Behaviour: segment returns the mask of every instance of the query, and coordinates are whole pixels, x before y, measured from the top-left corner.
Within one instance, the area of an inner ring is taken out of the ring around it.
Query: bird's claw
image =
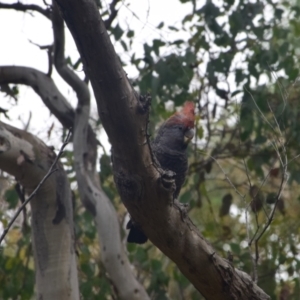
[[[181,217],[181,219],[184,223],[186,218],[187,218],[189,205],[185,203],[181,203],[177,200],[175,198],[174,202],[174,206],[179,210]]]

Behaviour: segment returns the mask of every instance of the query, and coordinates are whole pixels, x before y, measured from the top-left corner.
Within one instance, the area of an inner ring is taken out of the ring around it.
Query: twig
[[[265,232],[269,227],[273,220],[277,204],[281,196],[282,191],[283,191],[288,180],[288,176],[285,172],[282,177],[282,178],[278,193],[277,195],[275,204],[269,216],[268,215],[268,220],[265,225],[261,232],[255,240],[255,247],[258,248],[258,242]],[[258,261],[258,256],[257,259]]]
[[[62,145],[58,154],[54,160],[51,166],[46,174],[40,182],[35,189],[22,205],[19,208],[11,220],[8,225],[4,230],[0,238],[0,244],[4,239],[8,232],[11,227],[21,212],[36,194],[43,184],[52,174],[58,170],[59,169],[54,169],[55,166],[58,160],[62,154],[64,149],[67,145],[69,142],[71,134],[71,130],[70,129],[63,144],[64,145]]]
[[[236,187],[232,182],[222,167],[216,159],[212,156],[209,157],[212,158],[216,163],[219,167],[223,173],[227,182],[231,185],[235,192],[243,199],[244,199],[246,195],[243,195],[238,191]]]
[[[270,104],[268,101],[268,106],[274,120],[276,126],[274,126],[268,121],[266,117],[260,109],[250,91],[246,90],[250,95],[255,105],[263,120],[268,124],[275,134],[275,138],[273,142],[271,142],[274,149],[277,155],[283,170],[283,174],[276,198],[275,204],[270,214],[265,217],[267,217],[267,221],[259,234],[257,231],[251,241],[255,240],[255,262],[257,267],[259,258],[258,243],[261,238],[266,231],[270,226],[273,220],[278,202],[285,187],[288,181],[288,175],[287,168],[288,162],[286,150],[285,146],[283,140],[282,142],[283,136],[279,124]],[[271,173],[269,172],[261,186],[261,188],[269,175]],[[284,103],[286,105],[286,98],[282,95]],[[279,137],[276,136],[279,131]],[[275,132],[277,128],[278,132]],[[255,238],[256,234],[258,236]]]
[[[257,104],[251,92],[245,87],[244,86],[245,91],[249,94],[256,108],[260,114],[262,118],[266,123],[267,124],[269,125],[272,130],[276,133],[276,131],[274,127],[272,125],[267,119],[266,117],[261,110]]]
[[[284,111],[286,107],[287,103],[287,101],[289,94],[286,90],[280,81],[276,73],[272,70],[271,66],[269,66],[270,70],[276,81],[281,95],[282,100],[283,98],[284,105],[280,114],[281,115]],[[276,123],[277,123],[276,117],[275,119]],[[268,101],[268,105],[269,105],[269,101],[267,100]],[[270,109],[271,111],[273,110],[271,109]],[[284,92],[283,90],[284,88]]]
[[[46,18],[50,19],[51,17],[51,11],[49,8],[45,9],[37,5],[33,4],[25,4],[18,2],[11,4],[4,3],[0,3],[0,8],[8,9],[12,9],[25,12],[29,10],[38,12],[45,16]]]
[[[250,205],[251,204],[247,205],[246,198],[245,196],[244,200],[245,206],[245,215],[246,225],[248,244],[248,248],[252,263],[253,270],[253,274],[252,278],[255,283],[257,283],[257,265],[253,255],[252,254],[251,245],[253,241],[253,240],[258,232],[260,227],[258,223],[257,215],[257,211],[255,211],[256,220],[257,228],[255,233],[251,240],[250,235],[250,229],[248,217],[248,209]],[[246,173],[250,188],[251,190],[252,185],[251,180],[249,175],[249,171],[245,160],[243,157],[243,162],[245,169]]]
[[[248,220],[248,208],[250,204],[248,205],[247,206],[246,198],[244,198],[245,202],[245,214],[247,233],[248,241],[248,245],[251,258],[253,259],[251,249],[251,245],[253,240],[257,233],[259,229],[259,225],[257,223],[257,229],[252,239],[250,239],[250,230]],[[251,180],[249,175],[249,171],[245,160],[243,157],[243,162],[247,177],[250,188],[251,190],[252,185]],[[255,280],[257,277],[255,265],[254,263],[253,268],[253,277],[254,282],[256,282]],[[256,214],[256,221],[257,219],[257,212],[255,212]],[[241,142],[240,140],[239,142]]]
[[[15,187],[15,189],[17,193],[22,204],[25,202],[25,190],[18,182]],[[26,207],[24,207],[23,212],[23,231],[26,227],[27,229],[27,212]]]

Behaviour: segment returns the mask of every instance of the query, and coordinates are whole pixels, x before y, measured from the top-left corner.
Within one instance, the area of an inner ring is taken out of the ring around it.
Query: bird
[[[174,177],[176,186],[173,195],[174,200],[178,198],[180,191],[185,179],[188,168],[187,148],[195,133],[194,129],[195,117],[195,107],[193,101],[186,101],[180,111],[176,112],[161,125],[154,140],[150,144],[152,151],[156,161],[162,169],[171,171],[175,174]],[[126,228],[130,230],[127,239],[127,243],[132,243],[143,244],[147,242],[148,238],[143,232],[139,225],[134,222],[131,218],[127,224]]]

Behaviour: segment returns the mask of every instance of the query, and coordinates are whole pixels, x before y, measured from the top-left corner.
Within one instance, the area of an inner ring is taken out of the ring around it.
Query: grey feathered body
[[[187,147],[187,143],[184,142],[184,136],[188,128],[183,126],[180,124],[173,124],[169,125],[165,122],[160,128],[155,139],[151,144],[151,148],[156,159],[162,169],[173,171],[175,174],[175,180],[176,188],[173,196],[175,200],[176,199],[185,180],[187,169],[188,171],[188,163],[186,151]],[[142,244],[147,241],[147,237],[138,226],[131,219],[127,225],[127,227],[130,231],[127,240],[129,242]]]
[[[175,174],[175,180],[176,188],[174,194],[174,200],[178,197],[180,190],[185,180],[186,174],[188,167],[188,163],[187,156],[185,151],[179,151],[167,148],[168,147],[161,147],[154,142],[152,144],[152,150],[162,169],[167,170],[173,171]]]

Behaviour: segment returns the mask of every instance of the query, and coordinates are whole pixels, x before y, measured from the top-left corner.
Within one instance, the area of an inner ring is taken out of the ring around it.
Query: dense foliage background
[[[157,126],[187,100],[195,101],[197,108],[197,134],[189,151],[190,169],[179,200],[189,204],[189,215],[205,237],[209,240],[218,253],[231,260],[234,266],[252,275],[262,289],[274,299],[299,299],[300,291],[299,221],[300,193],[298,186],[300,181],[299,149],[300,135],[298,93],[300,89],[297,79],[299,71],[300,1],[245,0],[211,1],[196,1],[182,0],[182,5],[191,5],[190,13],[182,16],[182,23],[166,27],[163,20],[155,26],[157,32],[172,32],[172,39],[158,38],[146,42],[143,46],[143,54],[137,54],[133,46],[137,29],[116,18],[108,29],[117,49],[126,54],[123,64],[137,70],[135,78],[130,78],[134,87],[142,94],[150,93],[152,100],[150,132],[153,136]],[[84,209],[79,201],[73,166],[73,152],[65,152],[63,161],[68,171],[74,194],[74,211],[76,242],[79,263],[80,289],[83,299],[114,299],[114,292],[109,279],[100,261],[100,252],[92,216]],[[30,211],[26,210],[22,219],[8,234],[5,245],[0,247],[0,299],[32,299],[34,291],[34,270],[30,237]],[[127,244],[128,253],[139,279],[154,299],[201,299],[198,293],[170,260],[148,242],[142,246]],[[113,182],[109,151],[102,147],[99,163],[99,175],[104,189],[118,212],[120,224],[124,227],[127,212],[122,204]],[[6,174],[1,174],[1,202],[0,221],[5,228],[13,212],[20,203],[20,190]],[[1,91],[6,95],[17,97],[14,104],[18,106],[18,86],[1,86]],[[92,126],[98,134],[101,129],[101,120],[90,119]],[[105,18],[110,12],[106,4],[98,1],[100,10]],[[74,62],[69,57],[69,66],[78,71],[82,66],[80,60]],[[9,119],[9,111],[2,110],[1,120]],[[62,141],[66,130],[60,128]],[[126,5],[126,1],[119,6],[121,11]],[[124,242],[127,230],[123,230]]]

